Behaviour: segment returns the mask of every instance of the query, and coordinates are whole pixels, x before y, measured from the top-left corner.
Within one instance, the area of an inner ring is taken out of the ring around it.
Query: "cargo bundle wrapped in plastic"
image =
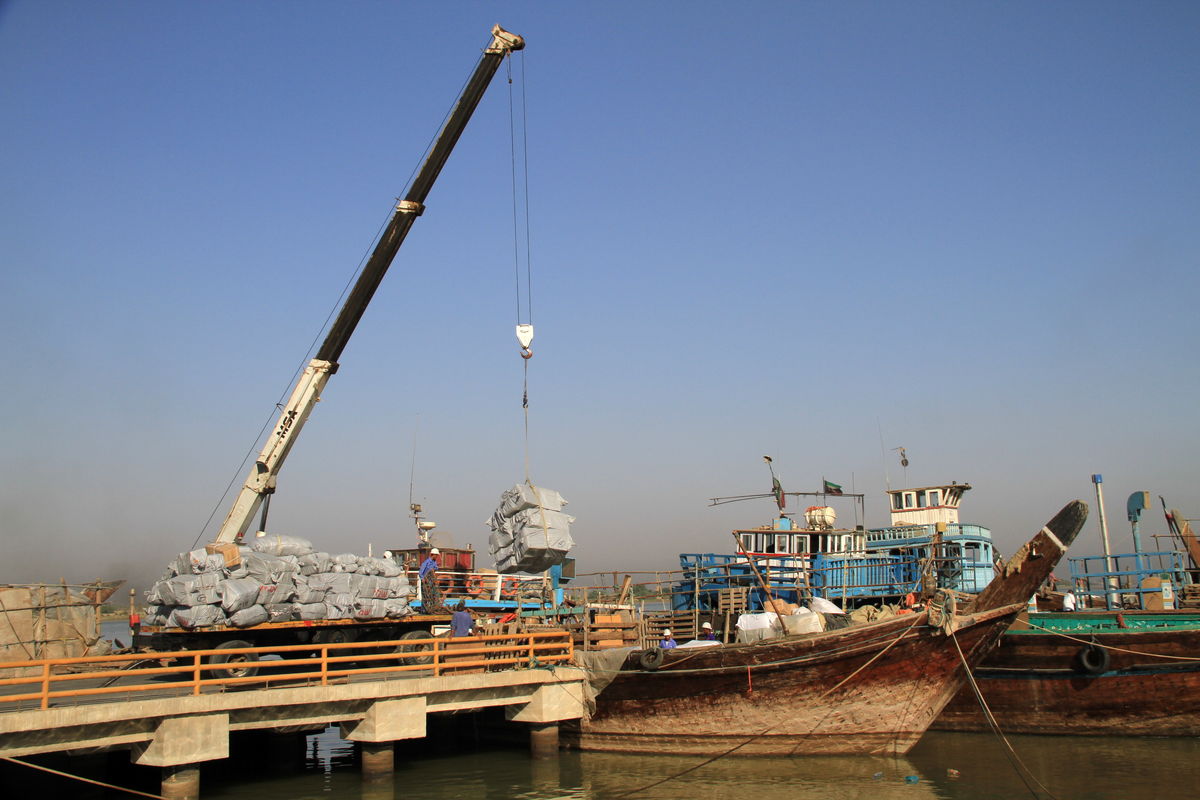
[[[146,625],[193,628],[226,625],[245,627],[270,622],[398,618],[414,613],[408,603],[413,591],[402,569],[389,560],[343,554],[312,552],[308,541],[294,537],[259,537],[255,547],[238,547],[235,559],[230,553],[210,554],[200,550],[184,553],[172,561],[163,577],[146,592]]]
[[[561,510],[568,503],[557,491],[527,484],[519,484],[502,494],[499,506],[487,523],[493,530],[489,543],[498,573],[524,572],[529,573],[540,572],[561,563],[574,544],[569,527],[576,520]]]
[[[289,556],[297,557],[309,555],[315,551],[311,541],[300,537],[277,534],[268,534],[261,532],[251,543],[250,548],[256,552],[276,557]]]

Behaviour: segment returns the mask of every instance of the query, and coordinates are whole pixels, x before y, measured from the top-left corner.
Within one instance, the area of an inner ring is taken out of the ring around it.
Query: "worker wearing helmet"
[[[715,641],[715,634],[712,625],[708,621],[701,624],[701,630],[699,635],[697,638],[702,641]]]
[[[422,611],[427,614],[450,613],[444,605],[440,588],[437,581],[437,574],[438,564],[435,558],[439,553],[438,548],[432,548],[427,553],[419,568],[418,576],[421,587],[421,595]]]
[[[662,639],[659,646],[664,650],[677,648],[677,644],[672,637],[672,632],[668,629],[664,629],[662,633]]]

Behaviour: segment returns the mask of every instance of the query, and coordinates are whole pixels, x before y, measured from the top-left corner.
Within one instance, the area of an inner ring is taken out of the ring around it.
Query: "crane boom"
[[[423,212],[425,199],[505,56],[524,47],[524,39],[495,25],[492,30],[493,39],[482,56],[403,199],[399,201],[390,220],[316,355],[305,368],[266,443],[260,453],[215,539],[217,543],[238,541],[246,532],[265,497],[274,492],[276,477],[330,377],[337,370],[339,358],[416,218]]]

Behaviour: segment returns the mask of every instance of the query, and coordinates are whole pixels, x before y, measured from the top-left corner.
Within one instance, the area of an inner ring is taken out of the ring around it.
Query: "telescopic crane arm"
[[[416,218],[423,212],[426,198],[502,61],[510,53],[524,48],[524,39],[495,25],[492,30],[493,40],[485,51],[405,196],[398,204],[394,213],[316,355],[305,368],[216,537],[215,542],[235,542],[243,537],[266,496],[274,492],[276,477],[331,375],[337,371],[340,356]]]

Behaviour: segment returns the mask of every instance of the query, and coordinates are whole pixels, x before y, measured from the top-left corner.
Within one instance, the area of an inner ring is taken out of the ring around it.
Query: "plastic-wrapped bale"
[[[502,494],[500,504],[497,513],[506,518],[515,516],[520,511],[533,508],[541,508],[552,511],[560,511],[567,502],[557,491],[528,484],[519,484]]]
[[[309,585],[297,585],[294,602],[298,604],[304,604],[323,603],[325,595],[325,590],[316,588]]]
[[[325,573],[330,571],[331,563],[331,558],[329,554],[324,552],[315,552],[298,557],[299,572],[304,575],[309,576],[320,573]]]
[[[276,557],[287,556],[305,556],[314,553],[314,547],[310,541],[300,537],[277,534],[265,534],[254,539],[249,547],[256,552]]]
[[[359,571],[358,558],[355,554],[345,553],[332,556],[330,571],[337,573],[356,573]]]
[[[561,563],[574,544],[570,534],[570,525],[576,520],[560,510],[567,503],[557,491],[525,484],[515,486],[501,496],[500,505],[487,523],[494,532],[489,541],[491,552],[500,573],[526,572],[539,572]]]
[[[392,561],[388,559],[382,559],[370,557],[360,557],[358,560],[358,570],[360,574],[371,576],[389,577],[394,577],[402,573],[402,569]]]
[[[272,582],[261,585],[256,599],[256,603],[262,605],[267,605],[276,602],[276,595],[278,590],[278,586]]]
[[[289,602],[283,603],[276,603],[265,606],[270,622],[285,622],[295,620],[296,616],[293,603]]]
[[[168,567],[168,574],[164,577],[171,577],[188,574],[193,574],[193,571],[188,553],[183,553],[175,558]]]
[[[270,616],[266,608],[261,605],[256,604],[240,610],[229,616],[228,623],[233,626],[238,627],[247,627],[265,623],[269,621]]]
[[[379,599],[358,597],[355,601],[354,606],[353,618],[357,620],[375,620],[384,618],[386,615],[386,601]]]
[[[186,607],[201,606],[214,602],[215,596],[212,590],[217,586],[221,579],[220,573],[207,573],[199,575],[180,575],[163,582],[159,589],[159,595],[164,604],[170,604]]]
[[[171,606],[176,604],[176,598],[171,583],[167,580],[160,580],[153,584],[151,588],[144,594],[148,605],[153,606]]]
[[[412,592],[412,588],[405,576],[401,575],[393,577],[380,579],[380,589],[386,592],[386,597],[390,599],[411,597]]]
[[[174,609],[171,605],[151,604],[146,607],[143,622],[148,625],[158,626],[162,626],[167,624]]]
[[[196,574],[211,573],[220,572],[225,569],[225,557],[219,554],[210,554],[205,550],[201,549],[189,553],[188,556],[192,572]]]
[[[227,579],[221,582],[217,587],[220,598],[220,605],[227,612],[232,614],[239,612],[257,604],[258,597],[262,586],[259,582],[251,578],[242,578],[238,579]]]
[[[400,618],[412,614],[413,612],[406,599],[393,598],[384,601],[384,607],[387,618]]]
[[[187,608],[176,608],[172,613],[169,624],[175,627],[181,627],[186,629],[222,625],[226,622],[226,616],[221,607],[213,605],[201,605]]]
[[[327,619],[329,612],[326,603],[322,602],[305,603],[295,602],[293,606],[294,613],[299,620],[312,621]]]

